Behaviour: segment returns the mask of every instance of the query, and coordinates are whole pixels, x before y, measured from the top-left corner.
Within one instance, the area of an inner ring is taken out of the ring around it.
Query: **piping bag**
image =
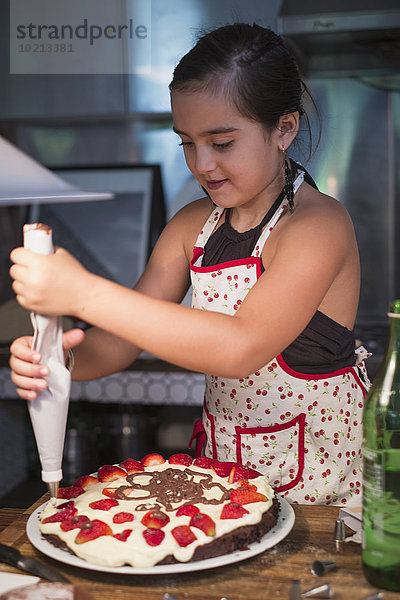
[[[57,497],[59,483],[62,478],[62,463],[66,425],[68,412],[71,382],[71,375],[65,364],[62,342],[62,317],[49,316],[31,312],[31,321],[34,329],[32,348],[41,354],[42,363],[48,366],[50,372],[47,378],[48,385],[47,389],[38,391],[37,398],[33,401],[27,402],[42,468],[41,477],[46,484],[50,493],[51,501],[54,505]],[[23,225],[24,247],[38,253],[46,255],[53,253],[52,229],[46,225],[38,223]]]

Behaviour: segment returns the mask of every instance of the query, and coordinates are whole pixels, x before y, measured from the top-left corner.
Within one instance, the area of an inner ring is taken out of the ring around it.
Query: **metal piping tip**
[[[343,519],[338,518],[340,519],[336,519],[335,523],[334,536],[334,540],[337,542],[343,542],[345,539],[345,527]]]
[[[301,598],[332,598],[333,594],[331,586],[328,582],[321,585],[313,588],[301,594]]]
[[[381,592],[377,592],[364,598],[363,600],[383,600],[384,598],[383,594]]]
[[[301,600],[301,594],[300,581],[298,580],[293,580],[292,583],[289,600]]]
[[[336,563],[331,561],[321,561],[318,560],[314,561],[311,567],[311,572],[315,575],[319,577],[323,576],[326,573],[336,568]]]
[[[47,482],[47,487],[50,494],[50,500],[53,506],[57,503],[56,502],[59,486],[59,482]]]

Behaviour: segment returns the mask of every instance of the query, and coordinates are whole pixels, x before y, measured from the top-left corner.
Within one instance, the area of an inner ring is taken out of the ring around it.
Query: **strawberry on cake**
[[[264,477],[258,472],[235,463],[222,462],[204,457],[194,459],[186,454],[176,454],[165,460],[160,454],[150,454],[140,460],[128,459],[116,465],[103,465],[96,474],[80,477],[71,487],[60,488],[56,506],[48,502],[41,515],[40,530],[49,542],[70,552],[91,563],[111,567],[130,565],[136,568],[144,568],[156,565],[205,559],[247,548],[250,543],[260,540],[276,523],[278,516],[278,503],[271,488]]]

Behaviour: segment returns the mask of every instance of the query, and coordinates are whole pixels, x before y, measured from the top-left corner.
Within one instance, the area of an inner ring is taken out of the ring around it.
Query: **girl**
[[[96,378],[128,367],[143,349],[172,363],[207,374],[203,418],[195,427],[196,452],[222,460],[235,460],[265,473],[274,489],[292,501],[342,504],[359,501],[361,474],[361,412],[368,383],[361,350],[355,351],[353,330],[359,298],[359,257],[353,228],[347,212],[336,200],[319,192],[310,176],[286,155],[305,116],[302,101],[303,86],[296,64],[278,35],[257,25],[237,24],[223,27],[203,37],[176,67],[170,88],[174,130],[180,137],[188,166],[208,195],[182,209],[166,226],[134,291],[89,273],[62,248],[51,256],[42,256],[18,247],[11,253],[13,288],[22,307],[48,314],[69,314],[94,325],[85,335],[77,329],[64,334],[65,348],[76,347],[74,378],[78,380]],[[21,397],[31,400],[46,384],[47,368],[32,350],[30,338],[21,338],[11,345],[12,378]],[[180,306],[192,278],[193,308]]]

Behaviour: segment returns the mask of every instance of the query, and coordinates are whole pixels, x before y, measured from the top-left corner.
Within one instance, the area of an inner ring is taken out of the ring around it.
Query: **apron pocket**
[[[275,492],[282,492],[292,489],[300,482],[304,468],[305,413],[302,413],[286,423],[273,425],[265,427],[252,427],[254,428],[236,426],[236,454],[237,462],[255,469],[262,469]],[[257,456],[258,464],[253,464],[251,456]]]

